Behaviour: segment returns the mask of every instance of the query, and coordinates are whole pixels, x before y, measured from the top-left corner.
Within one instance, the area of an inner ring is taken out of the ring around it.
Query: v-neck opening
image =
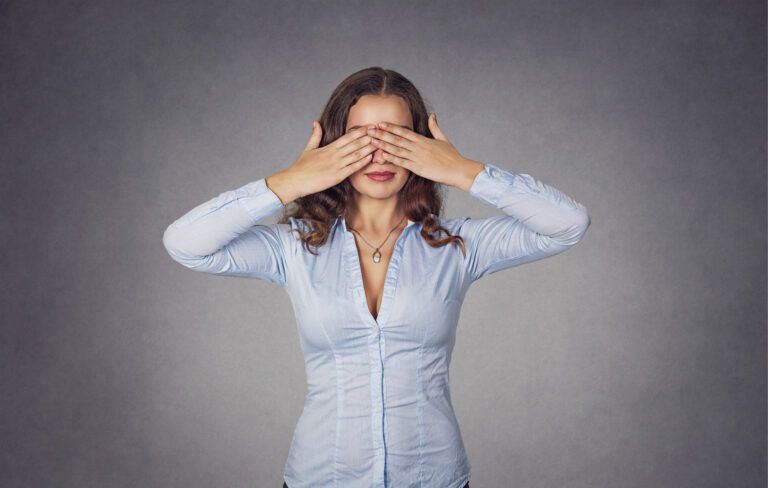
[[[372,325],[379,329],[384,325],[390,305],[390,300],[393,299],[399,271],[403,237],[409,227],[415,223],[408,218],[406,225],[395,240],[395,244],[385,272],[384,286],[381,291],[381,305],[378,310],[375,318],[368,307],[367,295],[364,283],[360,254],[353,233],[347,229],[346,221],[343,215],[339,217],[344,238],[345,257],[347,265],[347,269],[351,275],[347,277],[352,281],[355,298],[365,317]]]

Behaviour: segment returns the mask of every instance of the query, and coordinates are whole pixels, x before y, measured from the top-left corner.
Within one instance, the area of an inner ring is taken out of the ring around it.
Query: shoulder
[[[439,224],[447,229],[452,234],[459,234],[463,227],[466,222],[472,218],[470,217],[465,217],[443,218],[442,217],[438,219]]]
[[[300,240],[300,232],[305,232],[310,230],[310,226],[304,219],[300,219],[293,217],[288,217],[288,221],[285,223],[281,223],[275,224],[278,232],[281,236],[289,245]]]
[[[305,231],[311,229],[308,223],[305,219],[301,219],[293,217],[288,217],[288,223],[284,224],[287,230],[301,230]]]
[[[299,242],[301,239],[301,234],[312,231],[312,227],[308,221],[302,218],[297,218],[292,216],[287,218],[287,223],[277,224],[279,233],[292,242]],[[332,220],[329,224],[329,231],[332,237],[339,220]]]
[[[269,229],[272,233],[280,242],[287,255],[292,255],[295,251],[296,247],[295,243],[300,240],[298,229],[308,229],[309,227],[307,223],[301,219],[297,219],[293,217],[289,217],[287,222],[281,222],[270,224],[259,224],[255,227]]]

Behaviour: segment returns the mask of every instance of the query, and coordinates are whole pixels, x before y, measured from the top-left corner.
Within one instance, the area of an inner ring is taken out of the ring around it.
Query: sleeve
[[[467,276],[473,281],[492,273],[561,253],[580,241],[591,223],[586,207],[560,191],[537,180],[527,174],[510,172],[492,164],[485,164],[485,168],[478,173],[469,190],[471,195],[501,210],[505,214],[482,219],[463,218],[457,233],[464,239],[467,252],[465,263]]]
[[[286,286],[286,253],[280,237],[277,224],[267,225],[256,223],[284,207],[280,199],[266,184],[266,179],[262,178],[234,190],[228,191],[194,208],[168,226],[163,235],[163,245],[173,260],[192,270],[219,275],[255,278]]]

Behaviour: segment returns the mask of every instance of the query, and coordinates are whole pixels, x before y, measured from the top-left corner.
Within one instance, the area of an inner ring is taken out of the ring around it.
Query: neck
[[[345,212],[345,220],[347,228],[351,228],[370,236],[385,235],[397,226],[401,228],[407,224],[407,218],[400,207],[398,198],[393,198],[384,200],[361,197],[356,200]]]

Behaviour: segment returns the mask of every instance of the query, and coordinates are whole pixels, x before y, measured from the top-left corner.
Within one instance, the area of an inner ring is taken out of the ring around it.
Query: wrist
[[[284,170],[282,170],[265,178],[265,183],[270,190],[277,195],[281,202],[286,205],[297,198],[301,196],[294,191],[295,185],[293,185],[291,175]]]
[[[456,187],[468,193],[478,174],[485,169],[485,164],[478,161],[468,159],[464,164],[461,170],[460,169],[461,178]]]

